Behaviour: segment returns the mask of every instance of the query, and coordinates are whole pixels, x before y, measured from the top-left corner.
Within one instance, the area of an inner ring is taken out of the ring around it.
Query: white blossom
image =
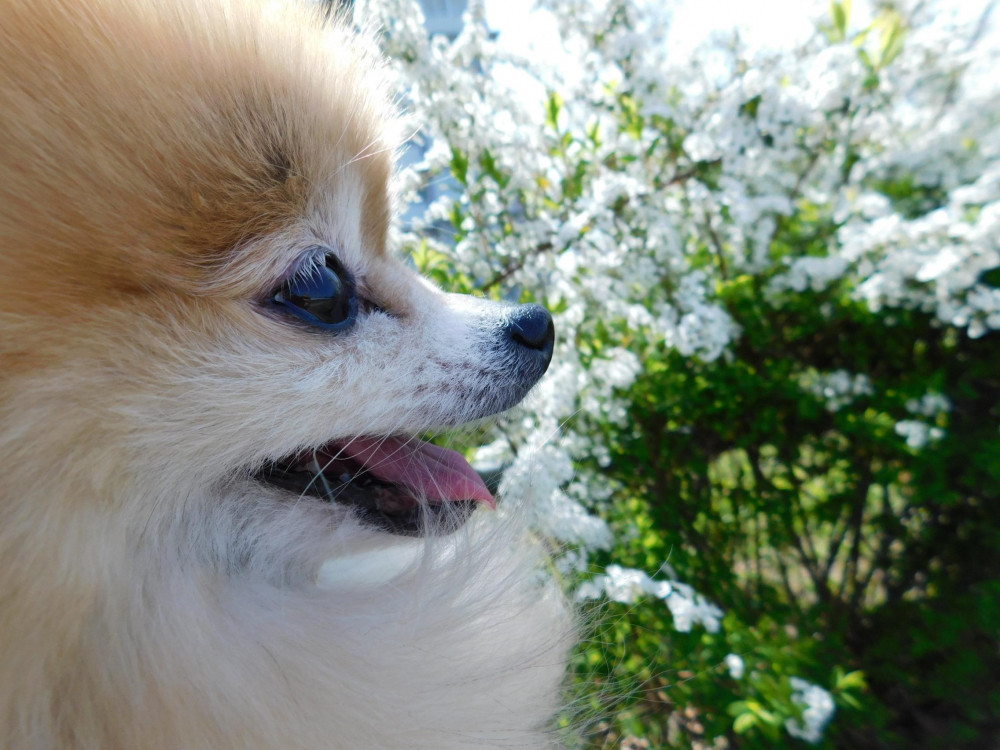
[[[725,657],[724,662],[728,670],[730,677],[737,680],[743,677],[745,670],[745,665],[744,661],[738,654],[730,653]]]
[[[476,458],[477,466],[505,470],[500,490],[505,506],[517,505],[545,533],[567,547],[556,563],[563,572],[585,572],[594,550],[613,548],[614,534],[600,513],[622,490],[604,471],[614,456],[594,423],[628,428],[631,413],[624,393],[643,373],[647,353],[663,349],[707,362],[729,357],[742,334],[719,290],[735,280],[751,276],[769,306],[802,304],[800,294],[818,295],[821,312],[833,309],[835,299],[852,300],[874,311],[913,310],[976,338],[1000,329],[1000,76],[995,75],[999,55],[979,40],[974,22],[947,17],[944,1],[900,5],[908,31],[899,57],[870,76],[858,51],[879,55],[877,34],[831,42],[821,34],[753,48],[737,35],[712,36],[676,55],[667,46],[671,8],[653,0],[542,0],[553,29],[545,53],[529,58],[504,49],[485,28],[481,3],[472,1],[464,31],[455,40],[429,39],[414,0],[358,0],[356,13],[362,25],[383,29],[380,39],[407,112],[401,127],[416,134],[396,187],[404,218],[392,231],[393,242],[442,255],[476,285],[516,300],[529,296],[556,310],[557,344],[548,373],[520,410],[505,418]],[[642,596],[663,600],[678,630],[719,630],[722,611],[670,571],[666,580],[614,564],[579,587],[578,596],[632,603]],[[876,395],[870,373],[806,369],[793,375],[795,384],[833,413]],[[951,401],[947,393],[929,392],[909,399],[895,431],[913,451],[942,439]],[[786,723],[789,734],[817,743],[834,712],[829,692],[794,678],[795,700],[804,707],[803,720]],[[831,227],[816,242],[786,247],[776,240],[800,215]],[[746,666],[732,653],[724,661],[735,680]],[[466,161],[461,181],[451,175],[455,154]],[[669,122],[670,138],[655,123]]]
[[[927,417],[934,417],[939,414],[950,412],[952,407],[950,399],[946,396],[938,392],[932,391],[928,391],[919,399],[911,399],[906,402],[905,407],[910,413]]]
[[[944,431],[940,428],[918,420],[901,420],[895,424],[895,432],[906,439],[906,443],[910,448],[918,450],[933,442],[937,441],[944,437]]]
[[[807,257],[797,258],[790,262],[787,271],[783,274],[776,276],[771,280],[768,291],[772,294],[788,290],[802,292],[808,289],[817,292],[824,291],[832,283],[843,276],[848,267],[847,259],[839,255],[824,257]]]
[[[604,596],[621,603],[632,604],[642,596],[652,596],[663,600],[671,612],[675,629],[680,632],[690,632],[694,624],[702,625],[710,633],[719,632],[723,611],[699,594],[688,584],[671,580],[655,580],[642,571],[617,565],[608,565],[605,573],[583,583],[577,590],[577,598],[581,600],[598,598]]]
[[[808,369],[797,374],[796,380],[800,388],[824,402],[828,411],[835,412],[853,402],[856,397],[872,395],[874,391],[870,378],[862,373],[852,374],[844,370],[840,370],[829,372],[821,372],[814,369]]]
[[[797,677],[791,677],[790,682],[793,690],[792,701],[802,707],[802,719],[788,719],[785,723],[785,730],[792,736],[803,740],[811,744],[818,744],[821,740],[826,726],[833,717],[835,710],[835,705],[831,694],[821,687]]]

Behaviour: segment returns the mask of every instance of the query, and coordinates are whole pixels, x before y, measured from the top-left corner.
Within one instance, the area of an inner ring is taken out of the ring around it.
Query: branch
[[[822,600],[826,598],[825,593],[820,587],[820,583],[816,568],[816,560],[812,557],[803,545],[802,539],[795,529],[794,524],[789,508],[789,503],[780,502],[776,504],[779,511],[779,515],[782,520],[799,558],[815,588],[817,597]],[[771,481],[765,476],[758,463],[759,459],[759,452],[755,447],[747,450],[750,463],[755,479],[760,486],[767,486],[776,491],[778,490]]]
[[[715,249],[715,255],[719,269],[719,273],[723,280],[728,280],[728,272],[724,257],[724,253],[721,241],[711,223],[711,217],[707,209],[704,210],[705,227]]]
[[[526,253],[513,263],[507,266],[500,272],[491,279],[480,286],[479,289],[484,292],[488,291],[494,287],[500,285],[524,267],[529,257],[553,250],[554,245],[547,241],[539,244],[531,253]]]

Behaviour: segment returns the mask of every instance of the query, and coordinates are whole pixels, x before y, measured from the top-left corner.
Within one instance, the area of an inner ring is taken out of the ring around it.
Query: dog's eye
[[[290,279],[272,297],[273,305],[317,327],[327,330],[344,330],[354,324],[358,304],[352,277],[333,255],[327,255],[324,265],[315,267]]]

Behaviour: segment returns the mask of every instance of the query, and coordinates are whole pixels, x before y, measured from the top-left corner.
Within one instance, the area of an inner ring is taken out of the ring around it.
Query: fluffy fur
[[[536,574],[536,552],[517,525],[477,517],[453,536],[404,541],[364,525],[339,505],[288,496],[247,478],[264,462],[338,437],[420,433],[431,425],[454,424],[504,408],[524,394],[494,336],[502,308],[443,293],[415,275],[386,249],[393,142],[385,127],[391,115],[375,63],[350,34],[300,11],[246,3],[144,0],[1,0],[0,5],[0,645],[0,746],[9,750],[42,749],[544,748],[555,744],[547,725],[556,708],[572,626],[559,593]],[[318,246],[332,248],[376,306],[346,335],[321,335],[267,308],[268,297]]]

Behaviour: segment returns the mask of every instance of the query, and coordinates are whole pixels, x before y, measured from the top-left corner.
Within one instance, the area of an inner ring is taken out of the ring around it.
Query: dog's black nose
[[[519,305],[511,314],[508,320],[508,330],[511,338],[516,344],[538,352],[546,359],[546,367],[552,354],[554,342],[554,325],[550,313],[542,306],[535,304]]]

